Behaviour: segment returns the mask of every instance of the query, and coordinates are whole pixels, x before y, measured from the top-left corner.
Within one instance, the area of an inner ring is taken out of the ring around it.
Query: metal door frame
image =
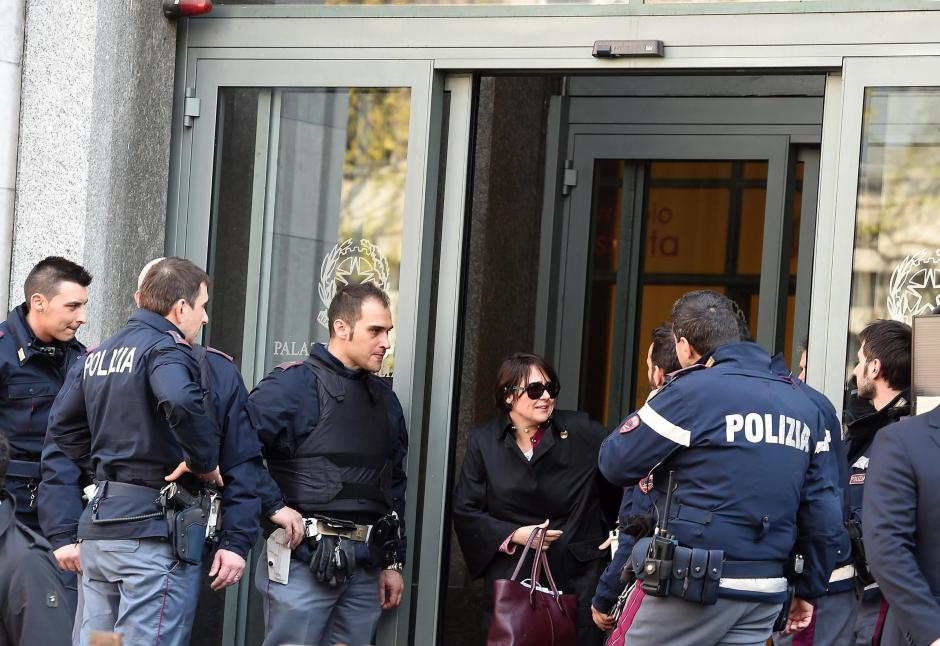
[[[909,56],[905,57],[873,57],[845,58],[841,85],[833,90],[839,101],[833,103],[833,114],[825,117],[832,127],[826,138],[831,142],[831,155],[824,155],[825,172],[831,179],[836,190],[821,194],[820,211],[829,215],[816,234],[817,263],[814,268],[812,299],[814,303],[829,303],[825,316],[812,316],[809,343],[815,354],[822,350],[826,361],[811,363],[807,367],[809,384],[818,385],[838,409],[842,410],[845,379],[847,329],[850,311],[859,173],[865,89],[872,87],[940,87],[940,56]]]
[[[564,208],[561,236],[564,241],[564,262],[558,282],[561,291],[556,312],[557,333],[554,353],[557,370],[566,387],[559,405],[563,407],[577,407],[579,395],[577,384],[580,378],[590,228],[583,218],[591,218],[593,183],[595,159],[624,159],[632,161],[663,160],[768,160],[768,178],[766,199],[757,339],[764,347],[773,348],[777,345],[778,328],[768,322],[776,321],[780,307],[780,286],[783,269],[781,244],[786,220],[786,189],[790,174],[790,137],[785,135],[612,135],[576,134],[570,159],[579,179]],[[632,316],[619,323],[626,329],[622,348],[632,348],[636,333]],[[635,292],[635,281],[632,277],[626,288]],[[628,376],[621,393],[631,390]],[[637,244],[632,244],[631,255],[636,256]],[[634,294],[627,297],[627,302],[637,302]],[[630,274],[635,278],[637,269],[635,263]]]
[[[173,163],[181,182],[175,186],[171,183],[170,210],[175,216],[167,219],[166,253],[183,256],[204,267],[208,258],[219,97],[220,88],[231,87],[287,88],[362,87],[408,87],[411,91],[410,117],[397,320],[395,391],[403,406],[409,431],[410,457],[407,467],[410,484],[406,497],[406,525],[410,537],[404,596],[398,611],[384,614],[379,625],[379,644],[408,644],[410,610],[414,600],[411,591],[418,496],[421,483],[418,470],[422,451],[420,430],[422,422],[428,330],[427,317],[420,316],[430,305],[430,281],[428,277],[436,223],[436,193],[444,75],[434,72],[431,61],[399,60],[272,60],[193,57],[186,62],[184,85],[191,109],[198,113],[191,126],[183,125]],[[222,644],[229,646],[244,644],[248,577],[238,587],[227,590]],[[273,192],[266,187],[270,166],[256,176],[256,187],[263,188],[262,195],[253,195],[264,207],[252,209],[252,231],[261,231],[264,212],[272,213]],[[263,307],[266,286],[256,281],[258,294],[249,294],[249,301]],[[243,374],[249,387],[253,385],[256,375],[253,369]],[[246,324],[256,314],[246,311]]]

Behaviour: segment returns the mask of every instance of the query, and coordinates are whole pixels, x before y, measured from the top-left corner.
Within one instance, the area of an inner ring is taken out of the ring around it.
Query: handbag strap
[[[556,603],[562,614],[566,614],[565,610],[560,600],[561,595],[553,578],[549,565],[547,555],[544,551],[541,555],[542,567],[546,575]]]
[[[520,571],[528,551],[532,545],[534,539],[543,532],[542,528],[536,527],[530,534],[523,550],[518,560],[510,580],[515,581]],[[542,541],[544,541],[544,536],[542,536]],[[539,544],[541,547],[541,542]]]

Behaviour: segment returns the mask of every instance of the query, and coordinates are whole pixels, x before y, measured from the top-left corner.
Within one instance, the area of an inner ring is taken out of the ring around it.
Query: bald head
[[[135,304],[139,307],[140,305],[140,289],[148,273],[156,264],[165,259],[164,257],[158,257],[145,264],[139,274],[137,282],[137,289],[134,295]]]

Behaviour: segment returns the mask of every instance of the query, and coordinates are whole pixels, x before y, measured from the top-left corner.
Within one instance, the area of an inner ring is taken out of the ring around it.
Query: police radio
[[[645,593],[653,596],[662,597],[668,596],[671,579],[674,553],[678,543],[674,536],[668,532],[669,516],[673,495],[675,490],[674,479],[674,471],[669,471],[667,490],[663,512],[655,529],[652,538],[643,566],[643,579],[641,583],[641,587]]]

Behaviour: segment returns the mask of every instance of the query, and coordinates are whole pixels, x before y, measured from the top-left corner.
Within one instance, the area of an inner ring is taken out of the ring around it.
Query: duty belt
[[[41,475],[39,462],[19,460],[10,460],[7,472],[8,477],[27,479],[40,479]]]
[[[321,517],[302,518],[305,530],[305,536],[309,538],[318,538],[324,535],[342,537],[354,541],[367,542],[372,532],[373,525],[361,525],[346,521]]]
[[[848,564],[834,569],[830,576],[829,583],[834,583],[854,578],[857,573],[853,564]]]

